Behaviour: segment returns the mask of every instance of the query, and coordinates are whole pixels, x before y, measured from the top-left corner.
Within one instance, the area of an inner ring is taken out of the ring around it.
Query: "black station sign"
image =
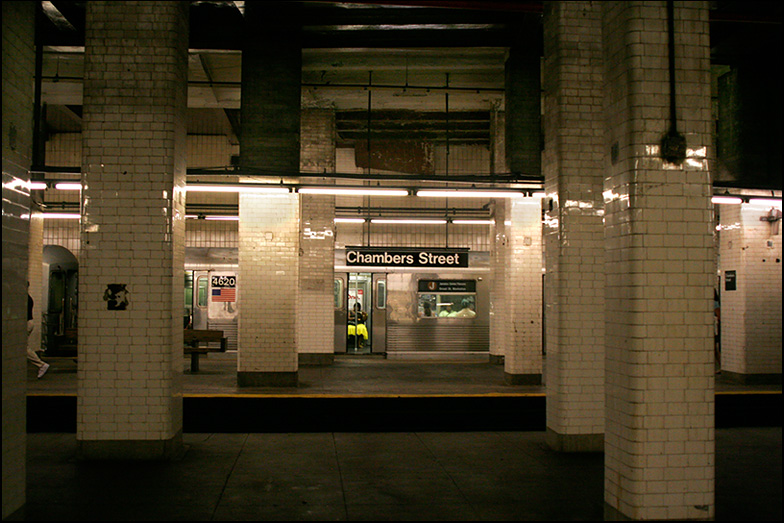
[[[468,267],[468,250],[428,249],[373,248],[354,247],[346,249],[346,266],[381,266],[404,267]]]
[[[733,291],[737,290],[737,274],[735,270],[730,271],[725,271],[725,291]]]
[[[476,293],[476,280],[418,280],[418,292],[423,293]]]

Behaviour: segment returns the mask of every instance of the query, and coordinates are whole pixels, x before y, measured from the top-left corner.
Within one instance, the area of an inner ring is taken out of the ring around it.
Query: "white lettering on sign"
[[[425,265],[436,264],[441,266],[448,265],[456,265],[459,263],[457,254],[450,255],[436,254],[425,252],[420,252],[419,256],[419,260],[421,264]]]
[[[461,262],[459,254],[455,253],[450,254],[436,253],[424,251],[415,254],[380,252],[363,252],[349,249],[346,253],[346,263],[354,265],[371,265],[382,266],[386,265],[407,266],[460,266]]]

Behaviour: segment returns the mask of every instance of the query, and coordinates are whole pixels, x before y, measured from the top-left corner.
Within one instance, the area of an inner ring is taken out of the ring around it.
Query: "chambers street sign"
[[[420,249],[350,247],[346,248],[346,266],[381,266],[404,267],[452,267],[459,268],[468,267],[468,251],[459,249],[430,249],[424,248]]]

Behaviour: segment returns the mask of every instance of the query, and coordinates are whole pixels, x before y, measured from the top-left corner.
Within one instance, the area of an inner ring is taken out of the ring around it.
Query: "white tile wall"
[[[509,263],[506,273],[507,288],[506,305],[509,311],[506,337],[508,344],[505,353],[504,366],[506,374],[515,375],[542,375],[542,245],[541,204],[539,200],[514,199],[507,202],[509,223],[507,227],[508,235]]]
[[[240,305],[238,349],[238,371],[259,373],[294,372],[298,370],[297,343],[297,313],[299,289],[299,201],[297,195],[268,196],[244,193],[240,197],[239,248],[239,277],[242,287],[238,299]]]
[[[511,230],[506,224],[508,214],[507,210],[508,202],[503,199],[497,199],[495,205],[495,223],[493,227],[494,236],[493,241],[493,250],[491,254],[491,265],[493,273],[493,280],[490,298],[491,302],[490,309],[490,352],[491,356],[499,357],[504,356],[509,346],[509,339],[511,319],[511,311],[508,303],[509,299],[507,272],[511,263],[510,255],[511,250],[509,245]]]
[[[43,276],[42,272],[43,260],[43,239],[44,219],[36,213],[33,213],[30,219],[28,246],[28,261],[27,280],[29,283],[29,294],[34,300],[34,308],[33,312],[34,322],[34,327],[32,332],[28,337],[28,346],[36,350],[40,350],[42,337],[42,314],[45,309],[43,298]]]
[[[769,208],[746,205],[721,205],[720,210],[720,268],[722,280],[721,293],[721,369],[743,375],[766,374],[781,374],[781,328],[782,322],[781,287],[782,276],[781,255],[782,251],[781,228],[759,219],[769,213]],[[729,291],[725,289],[726,271],[737,271],[737,290]]]
[[[547,268],[545,297],[547,325],[547,427],[559,435],[581,435],[602,434],[604,429],[604,208],[602,196],[605,167],[602,154],[587,154],[587,151],[601,151],[603,147],[603,121],[601,30],[601,8],[597,3],[567,2],[548,10],[545,49],[545,149],[543,157],[546,197],[545,237]],[[575,37],[583,50],[579,53],[572,52]]]
[[[607,104],[607,150],[618,149],[617,162],[609,162],[605,181],[606,283],[606,345],[605,502],[631,519],[711,519],[714,515],[714,386],[712,300],[715,281],[709,160],[713,154],[710,111],[710,67],[707,2],[675,3],[677,77],[695,79],[678,84],[679,131],[686,136],[691,158],[678,167],[665,164],[659,157],[658,145],[667,128],[669,104],[668,93],[666,3],[621,2],[602,4]]]
[[[182,372],[182,273],[184,246],[185,125],[187,66],[187,6],[122,3],[88,3],[86,45],[92,51],[85,58],[82,183],[82,248],[80,257],[77,437],[78,441],[171,440],[182,430],[181,376]],[[108,284],[125,284],[130,296],[126,310],[109,310],[104,297]],[[127,49],[134,49],[135,61],[127,63]],[[121,73],[115,72],[111,64],[125,63]],[[101,27],[97,35],[90,28]],[[173,90],[172,83],[183,86]]]
[[[26,347],[27,289],[24,283],[28,274],[28,240],[30,196],[19,186],[29,180],[28,172],[32,157],[33,87],[31,80],[35,72],[34,34],[36,5],[29,2],[5,2],[2,7],[2,53],[3,75],[2,116],[2,282],[2,479],[2,516],[4,521],[24,507],[26,499],[26,377],[29,364],[26,359]]]
[[[334,354],[334,303],[333,290],[335,227],[335,196],[301,195],[300,246],[302,254],[299,259],[299,298],[297,322],[298,352],[314,354]],[[336,164],[335,143],[336,137],[334,111],[325,109],[305,109],[301,115],[301,137],[302,147],[300,156],[301,171],[316,173],[334,173]],[[302,183],[327,183],[322,178],[305,179]]]

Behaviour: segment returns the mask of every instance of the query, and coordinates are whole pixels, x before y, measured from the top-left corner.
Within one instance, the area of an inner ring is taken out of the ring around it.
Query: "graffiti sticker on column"
[[[115,283],[111,284],[108,284],[103,297],[104,301],[107,301],[107,310],[126,310],[129,303],[129,292],[126,288],[126,284],[120,284]]]
[[[236,291],[237,277],[233,275],[214,275],[211,277],[212,295],[212,302],[236,302]]]

